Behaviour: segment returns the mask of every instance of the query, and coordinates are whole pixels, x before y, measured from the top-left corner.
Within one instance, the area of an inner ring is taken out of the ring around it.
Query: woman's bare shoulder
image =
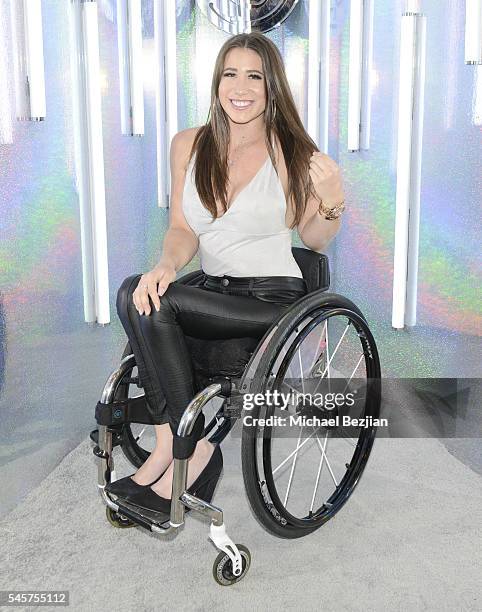
[[[200,127],[189,128],[179,131],[173,138],[172,145],[175,156],[179,158],[183,166],[187,166],[195,138],[198,132],[203,126],[198,126]]]
[[[196,134],[200,128],[189,128],[176,133],[171,142],[171,152],[170,156],[171,172],[170,227],[177,227],[192,231],[185,218],[182,206],[183,196],[183,192],[188,164],[189,157]]]

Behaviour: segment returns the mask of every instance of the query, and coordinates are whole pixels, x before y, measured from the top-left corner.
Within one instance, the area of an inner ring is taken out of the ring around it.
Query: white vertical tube
[[[142,32],[142,23],[141,0],[128,0],[128,29],[129,35],[130,89],[130,93],[132,113],[132,135],[144,135],[144,103],[143,80]]]
[[[422,64],[425,60],[425,16],[408,12],[401,17],[400,65],[398,136],[396,204],[392,317],[392,326],[397,329],[403,328],[405,324],[415,324],[418,254],[419,199],[424,90],[424,68]]]
[[[349,81],[348,104],[348,138],[347,147],[349,151],[355,151],[359,150],[359,144],[361,113],[361,86],[363,49],[362,45],[363,37],[362,33],[363,29],[363,0],[350,0],[350,33],[349,56]]]
[[[307,130],[321,152],[328,153],[329,141],[329,121],[328,117],[329,105],[330,51],[330,0],[326,0],[320,3],[319,0],[310,0],[309,9],[308,89],[307,114]]]
[[[443,108],[443,121],[440,129],[445,133],[453,130],[457,114],[457,102],[460,89],[460,80],[463,74],[460,70],[458,55],[459,46],[458,42],[461,38],[462,34],[459,25],[460,6],[455,3],[450,3],[445,13],[445,31],[442,36],[445,43],[445,59],[444,64],[446,68],[447,72],[445,79],[444,103]]]
[[[309,0],[309,8],[308,67],[308,83],[307,106],[307,131],[319,148],[320,116],[320,62],[321,32],[320,28],[321,22],[321,6],[319,0]]]
[[[10,10],[11,32],[12,39],[15,95],[16,116],[18,120],[27,120],[30,116],[30,108],[28,96],[28,87],[26,50],[25,39],[25,24],[23,0],[10,0]]]
[[[10,6],[13,53],[16,106],[17,118],[37,121],[44,120],[46,113],[45,90],[41,0],[10,0]]]
[[[74,141],[75,171],[75,179],[79,200],[82,269],[83,287],[84,318],[87,323],[94,323],[96,319],[94,269],[93,256],[92,223],[90,200],[88,161],[88,129],[85,108],[86,95],[85,90],[81,8],[77,1],[71,1],[69,12],[70,60],[72,83],[72,113]]]
[[[321,5],[321,24],[320,29],[321,33],[320,50],[320,68],[319,85],[320,89],[319,108],[319,147],[320,151],[328,154],[329,144],[329,131],[330,71],[330,43],[331,21],[331,0],[325,0]]]
[[[125,135],[144,135],[144,104],[142,52],[142,23],[141,0],[117,0],[117,31],[119,74],[121,121],[121,132]]]
[[[42,22],[41,0],[23,0],[24,4],[26,52],[27,66],[28,87],[30,108],[30,119],[38,121],[44,119],[46,114],[45,85],[43,45]]]
[[[12,111],[10,97],[11,92],[8,65],[8,19],[6,13],[6,4],[0,1],[0,144],[13,144]]]
[[[177,50],[176,39],[177,32],[176,15],[176,2],[163,2],[164,22],[165,62],[166,108],[167,106],[167,137],[166,150],[169,152],[172,139],[178,130],[177,91],[177,58],[176,54]],[[166,172],[166,178],[167,190],[169,194],[171,190],[170,179],[170,174]]]
[[[103,148],[102,116],[101,107],[98,24],[97,3],[93,1],[82,2],[82,12],[84,33],[86,89],[88,113],[88,121],[89,169],[91,202],[94,258],[95,299],[97,323],[103,324],[110,323],[108,268],[104,169]]]
[[[417,45],[414,72],[413,127],[413,139],[411,161],[411,182],[410,207],[408,231],[408,251],[406,305],[405,324],[410,327],[416,325],[418,274],[419,249],[420,202],[421,180],[422,154],[423,122],[424,106],[425,74],[426,39],[426,17],[419,14],[416,18],[416,35]]]
[[[465,64],[482,64],[482,0],[466,0],[465,38]]]
[[[156,65],[157,65],[155,85],[156,115],[156,148],[157,170],[157,183],[158,207],[168,207],[168,175],[169,165],[168,160],[167,123],[165,67],[165,48],[163,3],[154,1],[154,36]]]
[[[241,3],[241,18],[242,28],[241,32],[250,33],[252,32],[251,23],[251,0],[246,0]]]
[[[125,135],[132,135],[131,107],[129,79],[130,62],[129,64],[129,54],[127,6],[127,0],[117,0],[116,10],[118,55],[119,75],[120,106],[121,128],[121,133]]]
[[[408,13],[418,14],[421,10],[421,0],[405,0],[405,12]]]
[[[360,113],[360,149],[365,150],[369,150],[370,146],[371,120],[372,77],[373,67],[373,29],[374,11],[373,0],[364,0],[363,22],[362,65]]]
[[[410,187],[410,170],[411,148],[413,84],[414,77],[413,62],[413,51],[415,35],[415,23],[413,17],[402,15],[401,20],[400,63],[399,73],[398,130],[397,174],[395,228],[393,288],[392,305],[392,327],[399,329],[404,328],[406,295],[408,240],[408,226]]]

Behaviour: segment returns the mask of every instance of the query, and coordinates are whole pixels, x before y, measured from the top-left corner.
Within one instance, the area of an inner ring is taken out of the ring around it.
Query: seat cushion
[[[185,336],[192,359],[198,391],[209,384],[209,379],[216,376],[226,376],[232,378],[237,378],[241,377],[250,358],[259,343],[259,339],[247,337],[243,338],[208,340]]]

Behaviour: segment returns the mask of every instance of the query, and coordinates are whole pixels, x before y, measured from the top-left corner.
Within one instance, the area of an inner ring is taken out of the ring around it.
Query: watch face
[[[249,32],[255,30],[262,32],[267,32],[279,26],[289,15],[300,0],[196,0],[198,7],[213,25],[227,33],[234,34]]]

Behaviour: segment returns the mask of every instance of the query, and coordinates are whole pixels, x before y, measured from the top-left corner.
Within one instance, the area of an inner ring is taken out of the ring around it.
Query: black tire
[[[127,423],[122,426],[120,446],[124,455],[127,459],[134,467],[139,468],[146,461],[151,453],[145,449],[139,444],[138,444],[130,423]],[[132,383],[120,383],[115,393],[114,397],[114,401],[121,401],[129,398],[129,389]],[[122,355],[122,359],[131,354],[132,350],[129,343],[127,343]],[[133,367],[127,373],[127,378],[132,378]]]
[[[259,437],[257,428],[244,425],[242,437],[242,463],[243,477],[247,494],[252,510],[262,526],[275,535],[284,538],[296,538],[305,536],[319,528],[337,513],[350,497],[362,474],[373,446],[376,430],[374,426],[361,430],[351,461],[345,464],[346,472],[336,487],[335,492],[318,511],[301,518],[293,516],[284,506],[277,493],[272,476],[270,460],[271,437],[268,429],[263,432],[262,453],[258,451]],[[335,316],[345,317],[354,327],[359,338],[365,361],[367,376],[376,382],[366,400],[364,415],[378,418],[380,408],[380,364],[375,342],[363,315],[351,301],[335,294],[315,293],[308,296],[282,317],[277,328],[266,345],[249,387],[249,393],[264,393],[272,381],[272,368],[291,334],[298,334],[290,346],[296,346],[301,337],[314,321],[324,322]],[[252,412],[253,419],[260,415],[261,406]],[[260,461],[263,467],[261,476],[259,468]]]
[[[230,586],[238,582],[243,579],[248,571],[251,564],[251,555],[247,547],[241,544],[236,544],[242,559],[242,570],[240,576],[235,576],[232,572],[232,562],[227,553],[221,551],[216,558],[213,567],[213,577],[218,584],[222,586]]]

